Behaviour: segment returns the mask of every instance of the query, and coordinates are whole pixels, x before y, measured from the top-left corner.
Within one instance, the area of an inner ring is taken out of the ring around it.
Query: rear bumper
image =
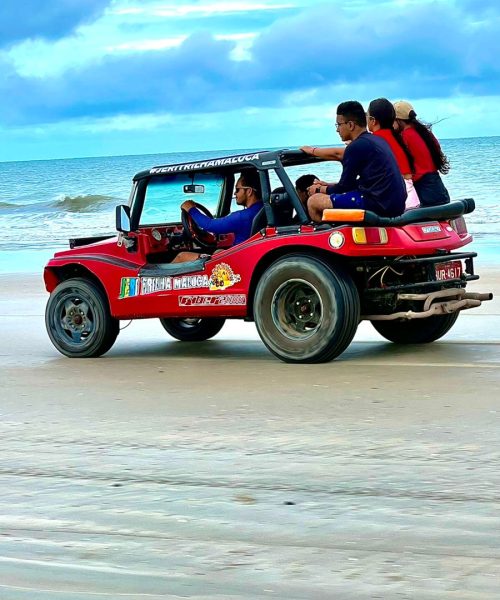
[[[471,308],[479,307],[483,301],[488,301],[493,299],[493,293],[467,293],[464,288],[450,288],[422,294],[412,293],[401,293],[397,295],[397,300],[403,302],[407,301],[412,302],[423,302],[421,311],[412,310],[395,312],[390,314],[384,314],[362,315],[361,320],[393,320],[400,319],[404,320],[421,319],[437,315],[443,315]]]
[[[461,277],[456,279],[450,279],[446,281],[447,285],[463,286],[468,282],[479,279],[479,276],[474,273],[474,267],[473,260],[478,254],[474,252],[470,252],[454,253],[438,254],[438,255],[391,260],[385,257],[378,265],[374,262],[365,261],[364,266],[385,268],[388,267],[396,269],[407,266],[415,266],[420,265],[424,267],[429,267],[427,270],[427,275],[423,281],[411,282],[394,285],[389,285],[382,287],[368,287],[363,290],[363,294],[367,297],[374,295],[393,293],[404,291],[414,291],[420,288],[425,288],[426,291],[433,288],[440,289],[443,287],[443,282],[432,277],[434,270],[434,266],[441,263],[456,260],[464,260],[465,264],[465,268]]]

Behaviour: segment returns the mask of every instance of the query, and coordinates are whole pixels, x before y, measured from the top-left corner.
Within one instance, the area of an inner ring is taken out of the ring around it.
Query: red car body
[[[317,161],[300,152],[282,150],[194,163],[156,167],[135,176],[129,205],[117,207],[117,238],[72,240],[72,248],[56,253],[45,267],[44,276],[47,291],[51,293],[46,316],[48,332],[57,348],[67,356],[96,356],[108,350],[117,336],[119,319],[160,318],[165,327],[176,325],[173,335],[179,339],[207,339],[215,328],[200,327],[227,318],[255,319],[263,341],[279,358],[291,362],[318,362],[337,357],[351,341],[360,319],[369,318],[386,338],[401,342],[434,341],[448,330],[461,309],[477,306],[492,295],[465,294],[466,282],[477,278],[472,267],[475,253],[455,252],[472,241],[462,216],[475,208],[472,200],[457,201],[445,206],[412,210],[393,220],[362,211],[326,211],[321,225],[310,223],[287,173],[287,169]],[[250,168],[259,170],[265,206],[251,238],[231,248],[229,236],[220,236],[208,252],[203,241],[204,231],[190,232],[188,222],[143,222],[148,209],[155,219],[154,199],[164,202],[162,193],[195,190],[194,184],[217,197],[216,217],[229,212],[235,173]],[[431,320],[433,332],[421,340],[409,332],[408,322]],[[172,265],[171,260],[181,250],[199,250],[208,253],[200,260]],[[277,173],[283,188],[271,192],[269,172]],[[108,334],[98,343],[89,344],[89,338],[96,337],[104,326]],[[83,299],[89,285],[97,299]],[[325,341],[325,336],[346,338],[340,342]],[[321,289],[333,272],[330,288]],[[348,331],[342,331],[341,320],[349,322]],[[402,331],[402,339],[394,339],[394,332]],[[317,353],[310,346],[325,344]],[[101,316],[94,303],[103,304]],[[428,318],[418,314],[431,309]],[[339,324],[331,325],[333,313]],[[299,307],[295,312],[289,305],[294,303]],[[82,280],[87,287],[79,292]]]

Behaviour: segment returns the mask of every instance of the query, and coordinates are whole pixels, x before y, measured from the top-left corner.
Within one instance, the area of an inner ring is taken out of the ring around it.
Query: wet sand
[[[213,341],[190,345],[170,340],[157,321],[136,321],[122,331],[113,349],[102,359],[70,360],[56,353],[44,331],[43,312],[47,297],[38,276],[0,276],[1,489],[0,502],[0,598],[8,600],[97,599],[101,598],[290,599],[497,599],[500,587],[500,271],[480,269],[481,280],[469,288],[497,293],[494,301],[462,314],[453,330],[441,341],[427,346],[399,348],[385,341],[365,322],[342,358],[325,365],[285,365],[268,353],[250,323],[230,322]]]

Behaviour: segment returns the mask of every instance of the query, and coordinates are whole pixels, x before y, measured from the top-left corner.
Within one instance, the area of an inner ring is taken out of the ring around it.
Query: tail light
[[[368,227],[352,227],[352,235],[354,243],[359,245],[368,244],[388,244],[388,236],[386,228]]]
[[[454,219],[450,220],[450,224],[451,226],[459,236],[463,236],[468,234],[467,228],[465,220],[462,216],[461,216]]]

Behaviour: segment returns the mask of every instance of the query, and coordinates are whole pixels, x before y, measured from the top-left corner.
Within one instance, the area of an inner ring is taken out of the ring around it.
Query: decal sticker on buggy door
[[[179,296],[179,306],[246,306],[246,295],[242,294],[225,294],[223,295],[199,295]]]
[[[233,285],[241,280],[241,276],[234,273],[230,266],[226,263],[219,263],[214,267],[210,276],[206,274],[202,275],[163,276],[147,277],[122,277],[120,285],[119,299],[129,298],[138,296],[148,295],[161,292],[191,289],[207,289],[211,291],[216,291],[223,290]]]

